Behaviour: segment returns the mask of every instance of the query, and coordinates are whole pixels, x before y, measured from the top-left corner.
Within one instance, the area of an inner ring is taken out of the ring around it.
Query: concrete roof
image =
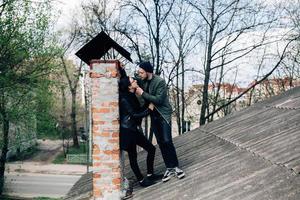
[[[134,187],[134,194],[133,199],[150,200],[157,199],[170,200],[176,199],[231,200],[248,200],[252,199],[259,200],[300,200],[300,93],[300,86],[283,94],[257,104],[199,128],[173,139],[176,147],[181,168],[185,171],[186,175],[185,179],[179,180],[174,177],[169,182],[165,183],[160,182],[147,188],[142,188],[136,185]],[[163,173],[165,169],[160,152],[157,147],[157,154],[155,162],[155,168],[157,173]],[[139,163],[142,171],[145,172],[145,152],[139,153]],[[126,171],[127,177],[132,177],[133,175],[127,163]],[[74,188],[69,192],[69,195],[78,189]],[[87,185],[92,183],[90,180]]]

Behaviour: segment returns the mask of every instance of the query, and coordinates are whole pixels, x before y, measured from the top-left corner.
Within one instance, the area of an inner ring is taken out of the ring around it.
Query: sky
[[[72,13],[76,12],[76,11],[78,7],[82,1],[83,0],[56,0],[54,4],[55,11],[56,10],[60,12],[59,18],[57,24],[57,28],[60,29],[65,27],[65,25],[70,23],[72,19]]]
[[[74,13],[78,12],[78,8],[80,4],[84,0],[56,0],[55,7],[58,11],[59,9],[61,13],[57,23],[57,29],[63,29],[69,26],[66,26],[71,23],[73,14]],[[253,67],[249,66],[249,64],[246,65],[240,64],[239,73],[239,81],[240,85],[245,87],[246,86],[254,79],[257,70]],[[282,1],[280,0],[267,0],[268,3],[273,4],[271,3]],[[257,65],[253,63],[252,65]],[[197,76],[196,79],[198,79]]]

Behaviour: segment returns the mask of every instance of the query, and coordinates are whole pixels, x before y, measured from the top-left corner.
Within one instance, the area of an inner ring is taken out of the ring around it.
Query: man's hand
[[[154,109],[154,104],[152,103],[150,103],[148,107],[149,109],[153,111]]]
[[[142,88],[138,87],[136,90],[136,94],[140,96],[142,95],[144,91],[143,90]]]

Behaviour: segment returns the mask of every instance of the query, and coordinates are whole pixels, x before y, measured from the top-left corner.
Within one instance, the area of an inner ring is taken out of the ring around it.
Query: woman
[[[136,96],[135,95],[135,88],[131,85],[136,81],[127,76],[123,76],[120,80],[119,87],[119,91],[120,121],[120,148],[128,152],[128,154],[130,165],[140,185],[144,187],[150,186],[154,183],[153,180],[155,175],[153,173],[153,169],[155,153],[155,148],[138,129],[138,127],[141,123],[143,117],[147,116],[154,107],[150,104],[148,108],[141,109],[139,105],[140,105]],[[140,146],[148,152],[147,159],[147,175],[146,179],[141,173],[137,161],[137,156],[136,145]]]

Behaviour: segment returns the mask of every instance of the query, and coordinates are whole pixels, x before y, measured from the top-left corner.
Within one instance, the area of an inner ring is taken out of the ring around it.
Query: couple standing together
[[[120,70],[121,75],[119,84],[120,100],[119,98],[120,114],[120,148],[128,152],[128,154],[130,165],[140,185],[144,187],[151,186],[160,175],[154,174],[154,166],[155,148],[152,144],[143,134],[140,127],[141,123],[143,117],[150,115],[151,119],[151,127],[156,137],[166,168],[166,170],[162,178],[163,183],[164,182],[168,181],[173,175],[180,179],[186,175],[184,173],[179,167],[176,151],[172,141],[171,126],[171,119],[172,109],[169,101],[166,83],[163,79],[153,73],[153,66],[148,62],[143,62],[139,64],[138,74],[138,78],[134,79],[127,76],[125,71],[122,67]],[[147,177],[143,176],[139,168],[137,161],[137,153],[136,146],[138,145],[147,151]],[[144,102],[144,106],[140,106],[137,96]]]

